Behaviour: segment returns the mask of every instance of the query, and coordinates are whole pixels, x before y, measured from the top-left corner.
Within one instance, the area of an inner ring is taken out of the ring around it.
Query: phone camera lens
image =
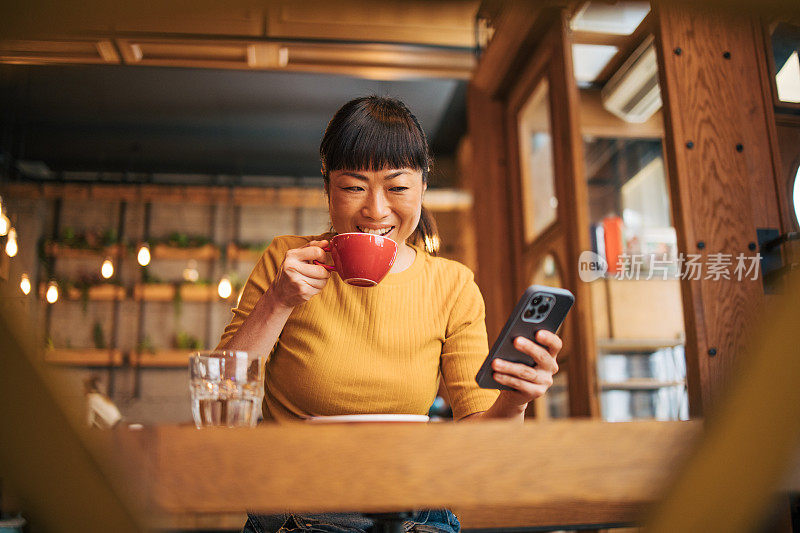
[[[526,309],[526,310],[523,315],[523,317],[528,319],[532,317],[533,315],[534,314],[532,309]]]
[[[549,307],[546,305],[542,305],[537,310],[539,314],[544,314],[548,311]]]
[[[542,300],[542,298],[541,296],[537,296],[533,298],[532,303],[533,306],[536,306],[540,304]]]

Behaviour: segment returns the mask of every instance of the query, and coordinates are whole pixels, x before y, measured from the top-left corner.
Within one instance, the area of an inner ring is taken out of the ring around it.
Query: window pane
[[[522,178],[525,236],[526,242],[530,243],[548,226],[555,221],[558,202],[555,193],[551,128],[549,106],[549,94],[547,81],[543,79],[520,112],[519,119],[520,163]]]
[[[776,69],[776,82],[778,97],[782,102],[800,103],[800,26],[795,26],[785,23],[780,23],[775,28],[771,37],[773,57]]]
[[[682,304],[679,287],[676,234],[671,222],[669,195],[660,139],[601,138],[585,136],[584,140],[593,251],[608,262],[608,273],[591,282],[593,310],[598,349],[597,368],[600,387],[601,414],[606,421],[623,421],[639,419],[678,420],[688,418]]]
[[[609,62],[614,56],[618,50],[617,46],[585,44],[572,44],[573,56],[573,68],[575,79],[579,86],[587,86],[591,85]]]
[[[793,191],[793,207],[796,221],[799,227],[800,225],[800,166],[798,166],[794,180]]]
[[[625,0],[617,2],[595,1],[586,2],[570,22],[572,30],[623,35],[628,35],[634,32],[650,10],[650,3],[646,1],[638,1]]]

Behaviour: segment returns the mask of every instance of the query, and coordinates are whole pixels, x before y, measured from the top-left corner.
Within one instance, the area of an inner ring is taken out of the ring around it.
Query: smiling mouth
[[[360,226],[356,226],[359,232],[363,233],[367,233],[372,235],[385,236],[393,230],[395,226],[392,226],[387,228],[375,229],[365,228]]]

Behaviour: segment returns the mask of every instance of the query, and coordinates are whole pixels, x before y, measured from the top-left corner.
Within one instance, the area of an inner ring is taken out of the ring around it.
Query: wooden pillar
[[[566,105],[554,105],[552,109],[555,136],[554,143],[554,158],[557,164],[558,178],[563,182],[559,188],[559,217],[564,227],[563,280],[576,296],[569,326],[575,329],[567,334],[571,345],[571,356],[568,362],[568,384],[570,391],[570,417],[596,417],[600,415],[596,378],[596,348],[590,284],[580,280],[578,266],[580,254],[587,249],[591,251],[588,188],[585,176],[583,146],[580,128],[580,97],[573,73],[572,48],[568,32],[568,20],[562,11],[556,33],[557,41],[552,48],[553,73],[551,77],[552,91],[562,96]]]
[[[596,391],[596,366],[590,287],[578,277],[578,258],[581,252],[589,249],[588,193],[584,175],[579,116],[579,95],[572,72],[572,61],[567,19],[563,11],[537,2],[508,3],[498,17],[495,35],[483,55],[468,92],[468,117],[474,164],[469,175],[474,194],[479,272],[478,281],[487,304],[487,330],[491,341],[495,338],[527,283],[537,262],[550,253],[556,256],[564,285],[576,295],[576,304],[561,333],[566,346],[570,416],[596,416],[599,412]],[[547,80],[550,88],[549,111],[552,118],[553,153],[556,194],[559,200],[557,222],[531,242],[525,242],[524,221],[518,128],[518,113],[540,80]]]
[[[736,362],[746,348],[749,333],[765,302],[761,279],[736,279],[733,272],[739,254],[749,257],[755,255],[756,228],[781,228],[779,201],[775,187],[775,173],[772,159],[774,138],[771,108],[766,106],[761,83],[766,83],[758,21],[751,16],[721,11],[699,5],[661,0],[654,7],[662,98],[664,102],[665,143],[674,221],[680,253],[699,255],[705,268],[718,259],[731,258],[731,279],[707,279],[707,268],[703,269],[701,279],[681,281],[686,327],[686,357],[691,416],[700,416],[706,413],[725,386]]]
[[[502,103],[492,98],[479,88],[470,85],[468,96],[468,110],[474,166],[471,170],[469,184],[475,200],[473,208],[476,224],[477,260],[480,267],[476,278],[486,304],[486,325],[490,343],[498,336],[515,303],[513,291],[517,284],[515,278],[516,268],[511,236],[513,231],[510,214],[510,179],[504,154],[506,153]]]

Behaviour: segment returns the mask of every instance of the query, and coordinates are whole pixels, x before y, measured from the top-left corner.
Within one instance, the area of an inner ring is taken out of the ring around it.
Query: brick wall
[[[95,347],[94,324],[100,324],[106,344],[116,340],[116,346],[126,357],[122,366],[113,368],[58,366],[57,370],[75,399],[83,397],[83,381],[91,376],[98,376],[101,390],[108,391],[128,423],[191,423],[187,368],[135,368],[128,357],[137,350],[141,326],[149,342],[157,349],[172,349],[176,333],[184,332],[202,341],[207,348],[213,348],[230,318],[234,300],[205,302],[136,302],[130,293],[116,308],[114,302],[70,300],[63,296],[55,305],[49,305],[33,295],[21,306],[30,316],[31,323],[58,348],[91,349]],[[150,239],[164,238],[173,233],[209,236],[220,246],[234,240],[245,242],[266,242],[282,234],[318,234],[327,231],[330,225],[327,209],[318,206],[309,208],[274,205],[244,205],[153,202],[150,207]],[[4,197],[9,212],[14,213],[21,251],[11,262],[9,283],[18,284],[21,272],[28,272],[34,285],[47,280],[37,258],[36,244],[39,239],[52,237],[56,201],[50,198],[18,197]],[[91,201],[63,199],[57,224],[61,231],[68,226],[78,233],[89,231],[101,233],[119,226],[120,204],[118,200]],[[467,212],[435,212],[443,239],[443,254],[473,266],[474,251],[470,251],[470,223]],[[228,261],[222,259],[197,261],[198,276],[211,280],[214,286],[224,271],[245,280],[253,267],[252,261]],[[99,273],[103,255],[85,258],[55,258],[55,276],[64,279],[76,279],[82,275]],[[128,202],[124,211],[124,240],[137,244],[144,238],[145,204]],[[185,260],[153,259],[149,268],[150,273],[166,281],[179,281],[187,264]],[[116,277],[129,289],[142,278],[134,253],[127,254],[122,264],[116,264]]]

